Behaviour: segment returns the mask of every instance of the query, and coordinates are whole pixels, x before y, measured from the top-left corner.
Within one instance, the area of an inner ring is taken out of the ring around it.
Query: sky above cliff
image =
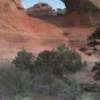
[[[22,5],[26,8],[30,7],[35,4],[39,2],[43,2],[47,3],[53,7],[55,9],[60,8],[64,8],[64,4],[59,0],[22,0]]]

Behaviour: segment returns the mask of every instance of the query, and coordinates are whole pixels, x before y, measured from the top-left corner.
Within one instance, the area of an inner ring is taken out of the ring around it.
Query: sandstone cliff
[[[30,50],[34,52],[38,52],[42,50],[47,48],[50,49],[50,48],[60,44],[63,42],[62,30],[53,25],[51,25],[47,23],[35,18],[31,18],[26,14],[24,9],[19,9],[20,5],[21,7],[20,2],[17,1],[16,3],[15,0],[0,0],[0,54],[7,57],[8,56],[12,57],[12,54],[14,57],[15,52],[17,52],[19,50],[24,48],[25,49]]]
[[[20,1],[16,0],[0,0],[0,54],[2,59],[6,57],[6,58],[14,56],[16,52],[22,49],[31,50],[29,51],[36,52],[40,52],[41,50],[48,49],[55,47],[64,43],[68,46],[76,47],[80,47],[80,46],[85,44],[86,40],[88,35],[95,30],[95,26],[91,26],[90,24],[89,28],[85,26],[86,27],[80,27],[80,21],[77,21],[80,19],[84,24],[83,20],[84,20],[87,19],[87,15],[84,16],[86,16],[85,19],[84,19],[83,15],[77,15],[77,13],[76,12],[72,13],[67,16],[62,17],[60,16],[59,18],[51,19],[54,20],[49,22],[32,17],[34,18],[32,18],[27,15],[25,11],[22,7]],[[65,36],[64,32],[69,34],[67,35],[69,36]],[[66,24],[67,22],[68,26]],[[64,24],[65,26],[62,25]],[[73,17],[74,15],[74,19]],[[87,20],[86,21],[87,23]],[[70,26],[72,27],[69,27]]]

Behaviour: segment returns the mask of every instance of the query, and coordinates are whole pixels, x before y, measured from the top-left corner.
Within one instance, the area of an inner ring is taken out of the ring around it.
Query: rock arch
[[[91,11],[92,12],[99,11],[99,7],[95,4],[94,4],[93,0],[60,0],[63,1],[67,9],[67,11],[72,12],[72,11],[85,12],[90,12]],[[96,1],[98,0],[94,0]]]

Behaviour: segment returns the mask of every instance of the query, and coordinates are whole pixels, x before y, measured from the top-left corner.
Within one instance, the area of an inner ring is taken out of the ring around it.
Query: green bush
[[[97,63],[96,63],[92,70],[92,72],[95,72],[94,79],[96,80],[100,80],[100,62],[99,62]]]
[[[82,68],[83,64],[82,66],[81,56],[78,54],[80,53],[78,53],[74,50],[67,48],[66,47],[62,45],[63,46],[61,46],[57,48],[56,48],[55,52],[56,51],[58,55],[57,58],[58,65],[62,66],[60,67],[67,71],[72,72],[77,72],[78,71]]]
[[[39,54],[36,60],[35,65],[38,69],[37,73],[39,70],[39,73],[45,73],[45,72],[49,74],[54,74],[58,76],[62,76],[63,72],[62,73],[63,67],[59,66],[62,64],[58,64],[59,62],[58,63],[59,58],[58,60],[57,57],[58,55],[56,51],[52,50],[50,51],[44,51]]]
[[[91,36],[87,39],[90,40],[100,39],[100,28],[97,28],[95,32],[92,33],[92,35],[89,35]]]
[[[87,44],[90,46],[95,46],[97,44],[96,39],[100,39],[100,28],[97,28],[96,31],[91,34],[88,38]]]
[[[43,74],[42,73],[52,74],[62,77],[65,71],[66,72],[71,72],[73,73],[78,71],[82,68],[82,64],[81,57],[75,50],[72,50],[67,48],[63,45],[64,46],[61,46],[57,48],[51,50],[47,50],[40,53],[38,55],[36,58],[32,55],[33,54],[25,51],[22,51],[18,52],[17,56],[13,61],[13,62],[17,68],[23,69],[27,69],[31,71],[33,73]]]
[[[52,97],[54,96],[59,99],[60,100],[72,100],[76,98],[80,95],[81,91],[81,90],[78,84],[74,82],[69,80],[65,81],[64,80],[53,75],[47,75],[43,73],[44,74],[39,75],[35,75],[29,74],[31,73],[27,70],[21,70],[14,67],[6,68],[8,67],[6,66],[4,66],[7,67],[5,68],[0,69],[0,100],[23,100],[23,98],[32,98],[32,100],[34,99],[34,95],[37,94],[39,99],[39,95],[39,94]],[[40,99],[44,99],[45,98],[41,98],[40,96]],[[36,99],[34,100],[39,100],[37,99]],[[52,100],[51,98],[50,100]],[[55,99],[57,100],[59,100],[57,99]]]
[[[16,67],[22,69],[29,69],[31,72],[32,66],[33,68],[34,58],[35,58],[32,53],[28,52],[24,50],[18,52],[16,57],[15,58],[12,63],[15,64]]]
[[[58,76],[63,76],[64,71],[69,72],[67,71],[71,72],[75,72],[79,71],[82,67],[82,63],[80,55],[75,51],[67,48],[65,46],[61,46],[57,48],[50,51],[44,51],[39,54],[36,60],[35,65],[36,66],[37,66],[39,70],[40,68],[40,72],[44,71],[45,72],[56,74]]]
[[[25,70],[23,71],[19,71],[21,70],[14,68],[16,69],[10,68],[4,68],[6,69],[3,68],[1,69],[0,70],[0,97],[5,96],[15,96],[13,95],[24,93],[24,94],[31,91],[32,85],[33,84],[32,81],[33,81],[32,78],[31,73],[30,75],[29,71]]]
[[[55,96],[56,97],[60,99],[58,100],[72,100],[77,98],[80,94],[81,89],[80,88],[78,84],[69,80],[65,81],[61,76],[63,76],[64,72],[64,71],[75,72],[81,69],[82,65],[81,58],[79,54],[75,51],[69,49],[64,46],[60,46],[60,47],[54,49],[41,52],[36,58],[31,53],[24,51],[25,50],[19,52],[13,61],[13,62],[14,65],[11,64],[11,68],[9,63],[9,67],[7,69],[8,64],[4,65],[6,66],[0,69],[0,100],[18,100],[22,100],[22,98],[27,99],[24,97],[28,97],[34,99],[34,97],[32,97],[34,93],[39,94],[43,94],[51,96]],[[59,76],[61,77],[58,77]]]
[[[54,63],[56,55],[56,52],[52,51],[51,51],[45,50],[47,51],[44,51],[40,53],[39,54],[36,59],[35,64],[37,72],[42,73],[40,72],[45,73],[43,72],[51,73],[53,70]]]

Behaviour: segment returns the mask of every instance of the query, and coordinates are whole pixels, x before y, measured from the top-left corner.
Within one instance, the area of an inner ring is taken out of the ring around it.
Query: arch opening
[[[65,7],[64,3],[60,0],[21,0],[21,3],[24,8],[26,8],[26,9],[31,7],[36,4],[40,2],[46,3],[53,7],[53,9],[57,10],[58,8],[62,9],[66,8]]]

